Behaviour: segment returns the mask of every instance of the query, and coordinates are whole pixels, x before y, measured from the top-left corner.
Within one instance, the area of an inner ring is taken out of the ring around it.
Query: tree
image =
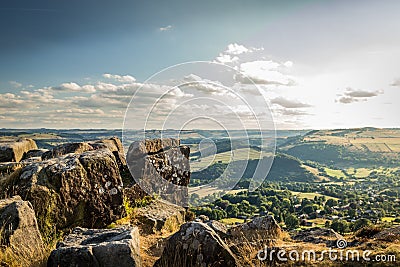
[[[285,224],[288,229],[294,229],[298,227],[299,225],[299,220],[296,216],[292,214],[288,214],[285,218]]]
[[[355,231],[356,231],[364,227],[368,226],[372,224],[370,220],[365,218],[361,218],[354,222],[354,224],[352,226],[352,230]]]
[[[236,204],[231,204],[227,206],[226,210],[228,217],[230,217],[234,218],[238,217],[239,211],[239,210]]]
[[[349,232],[349,226],[347,222],[343,220],[333,220],[331,224],[331,229],[332,229],[337,232],[341,234],[344,234],[345,232]]]
[[[314,205],[310,204],[307,204],[307,205],[303,207],[302,211],[307,214],[311,214],[312,213],[316,211],[314,210],[316,210]]]
[[[338,201],[334,199],[329,199],[326,201],[326,205],[330,207],[336,206],[338,205]]]

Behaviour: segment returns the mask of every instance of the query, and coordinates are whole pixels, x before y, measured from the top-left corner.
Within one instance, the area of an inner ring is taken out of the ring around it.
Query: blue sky
[[[212,61],[226,64],[237,71],[236,76],[246,75],[256,81],[261,94],[268,103],[277,128],[287,129],[304,128],[328,128],[374,126],[379,127],[399,127],[398,113],[400,82],[400,34],[399,1],[214,1],[105,1],[101,0],[63,1],[34,1],[4,0],[0,5],[0,126],[14,128],[35,127],[64,128],[122,128],[125,111],[132,96],[151,75],[173,65],[190,61]],[[192,87],[174,95],[174,104],[167,107],[172,109],[181,101],[206,93],[205,89]],[[247,84],[235,78],[233,88],[243,93]],[[160,92],[159,81],[153,81],[153,87],[149,85],[146,93]],[[176,72],[171,78],[182,81],[191,74],[200,75],[183,71],[180,78]],[[139,94],[136,103],[151,103],[148,95]],[[201,73],[209,80],[221,82],[210,73]],[[213,89],[206,92],[214,97],[224,95]],[[139,119],[145,110],[137,109]]]

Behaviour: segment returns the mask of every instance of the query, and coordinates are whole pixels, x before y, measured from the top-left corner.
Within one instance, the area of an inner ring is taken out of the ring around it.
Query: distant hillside
[[[301,161],[295,157],[283,154],[277,154],[274,160],[266,179],[270,181],[286,181],[309,182],[318,181],[320,178],[305,169]],[[224,172],[228,165],[227,163],[215,163],[207,168],[197,172],[192,172],[191,181],[192,185],[196,185],[207,184],[221,176]],[[252,178],[258,163],[258,160],[249,160],[245,171],[241,177],[243,179],[248,179]],[[240,173],[241,169],[235,169],[235,161],[231,166],[229,176],[237,177],[235,173]],[[238,161],[236,164],[238,166],[243,163]]]
[[[338,168],[365,167],[373,167],[377,166],[394,167],[398,166],[400,151],[400,129],[395,129],[359,128],[361,129],[314,130],[302,136],[292,137],[281,143],[278,150],[298,158],[304,161],[314,161],[326,165]]]

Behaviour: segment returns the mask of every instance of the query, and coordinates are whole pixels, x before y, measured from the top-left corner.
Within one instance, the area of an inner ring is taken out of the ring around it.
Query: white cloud
[[[103,76],[104,78],[114,80],[120,82],[125,82],[129,83],[131,82],[135,82],[136,80],[133,76],[127,75],[121,75],[105,73]]]
[[[283,85],[288,86],[295,84],[294,79],[289,76],[281,72],[293,64],[287,62],[283,64],[278,63],[271,60],[259,60],[242,63],[240,64],[239,69],[240,74],[235,76],[236,81],[244,84],[248,84],[253,82],[257,84]]]
[[[252,53],[258,51],[262,51],[265,49],[263,48],[257,48],[251,47],[249,48],[242,45],[236,43],[232,43],[227,46],[226,50],[222,52],[216,57],[215,61],[218,62],[225,64],[233,63],[239,61],[239,55],[242,55]]]
[[[400,87],[400,79],[397,79],[395,80],[389,85],[394,86]]]
[[[224,95],[231,94],[231,91],[227,88],[221,83],[217,81],[213,81],[206,79],[204,79],[194,74],[191,74],[184,77],[182,82],[184,83],[178,87],[183,88],[187,87],[195,89],[206,94],[217,95]]]
[[[225,51],[226,54],[238,55],[244,53],[246,53],[250,51],[251,50],[242,45],[236,44],[238,43],[232,43],[234,44],[229,44],[226,50]]]
[[[311,105],[295,100],[287,99],[282,97],[278,97],[271,100],[272,105],[273,104],[275,104],[288,109],[299,108],[306,108],[311,107]]]
[[[344,104],[348,104],[356,102],[367,101],[369,98],[377,96],[384,93],[384,91],[382,90],[371,91],[361,90],[356,90],[351,88],[347,88],[345,92],[336,99],[335,102],[343,103]]]
[[[168,25],[164,27],[160,27],[159,30],[163,32],[164,31],[168,31],[173,29],[173,26],[172,25]]]
[[[70,83],[62,83],[61,85],[54,87],[52,87],[50,88],[56,91],[79,92],[92,93],[93,93],[96,91],[94,87],[95,86],[89,85],[80,86],[79,84],[72,82],[68,82]]]
[[[220,55],[216,57],[216,61],[224,64],[235,62],[237,62],[239,59],[239,57],[230,55],[228,54],[220,54]]]

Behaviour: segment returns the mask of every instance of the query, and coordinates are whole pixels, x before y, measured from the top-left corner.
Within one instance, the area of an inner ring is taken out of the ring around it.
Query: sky
[[[127,1],[82,0],[56,1],[3,0],[0,4],[0,128],[161,128],[254,128],[301,129],[347,128],[364,127],[400,127],[400,83],[400,2],[363,0],[345,1],[310,0],[306,1],[238,1],[234,0],[202,1]]]

